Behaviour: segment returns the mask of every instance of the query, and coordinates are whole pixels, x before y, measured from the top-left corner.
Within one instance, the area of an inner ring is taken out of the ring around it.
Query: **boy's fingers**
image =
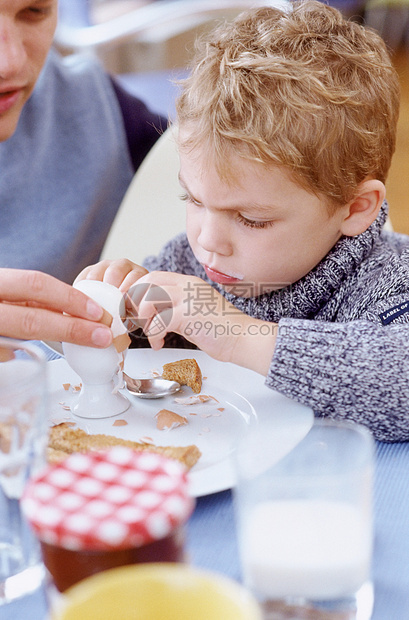
[[[140,278],[149,273],[148,271],[142,267],[138,267],[133,269],[124,279],[121,285],[119,286],[120,290],[125,292],[129,290],[132,285],[139,282]]]
[[[139,279],[143,275],[147,273],[147,270],[135,264],[131,261],[127,259],[121,259],[112,262],[106,267],[103,276],[103,281],[119,288],[122,290],[126,290],[126,280],[129,284],[128,287]],[[89,274],[87,278],[91,278]]]
[[[123,291],[127,291],[131,285],[138,281],[141,276],[145,275],[149,272],[141,266],[135,264],[131,261],[127,259],[114,260],[116,261],[105,260],[84,269],[77,277],[75,282],[86,279],[97,280],[103,281],[116,287]]]
[[[111,262],[110,260],[104,260],[92,265],[88,266],[79,273],[74,282],[75,283],[85,279],[98,280],[102,281],[104,279],[105,273],[109,266],[110,266]]]

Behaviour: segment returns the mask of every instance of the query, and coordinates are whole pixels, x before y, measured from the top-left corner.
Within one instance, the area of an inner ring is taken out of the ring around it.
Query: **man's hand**
[[[112,344],[112,333],[109,328],[98,322],[103,317],[103,310],[98,304],[79,291],[53,277],[42,272],[2,268],[0,272],[0,335],[21,339],[62,341],[103,348]]]

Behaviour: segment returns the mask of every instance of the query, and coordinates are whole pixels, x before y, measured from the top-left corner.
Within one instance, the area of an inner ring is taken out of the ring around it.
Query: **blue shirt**
[[[122,113],[117,91],[111,79],[95,61],[79,56],[62,58],[52,51],[39,78],[33,93],[24,108],[14,135],[0,146],[0,267],[39,269],[70,283],[84,267],[97,261],[112,222],[133,175],[136,161],[125,127],[127,122]],[[160,135],[158,115],[151,115],[140,101],[135,100],[144,114],[133,118],[133,142],[139,146],[139,162]]]

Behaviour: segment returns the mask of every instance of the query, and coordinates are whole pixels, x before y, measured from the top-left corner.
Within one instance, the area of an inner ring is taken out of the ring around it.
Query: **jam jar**
[[[194,507],[194,501],[188,494],[187,470],[177,461],[156,453],[145,451],[139,452],[120,446],[102,452],[74,453],[57,465],[49,466],[28,483],[22,501],[23,509],[27,518],[40,542],[44,561],[56,588],[61,592],[88,576],[114,567],[145,562],[184,562],[184,526]]]

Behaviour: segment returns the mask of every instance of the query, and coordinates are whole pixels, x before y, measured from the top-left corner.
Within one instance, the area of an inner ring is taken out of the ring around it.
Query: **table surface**
[[[409,613],[409,488],[408,480],[409,464],[409,443],[401,444],[378,444],[376,454],[376,468],[374,498],[375,528],[373,567],[373,578],[375,589],[375,602],[372,620],[407,620]],[[232,492],[228,490],[222,492],[199,498],[194,512],[188,523],[187,530],[187,542],[188,560],[193,565],[224,574],[241,582],[241,574],[233,509]],[[46,616],[46,607],[45,596],[42,592],[0,608],[0,620],[22,620],[28,616],[31,620],[44,620]]]

